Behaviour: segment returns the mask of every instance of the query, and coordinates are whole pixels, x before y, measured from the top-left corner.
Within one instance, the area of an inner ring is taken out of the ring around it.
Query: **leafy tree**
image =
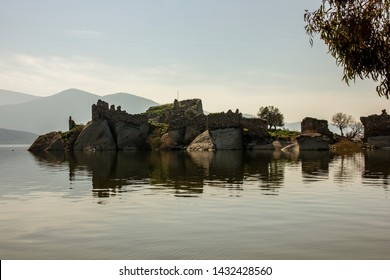
[[[318,10],[311,12],[305,9],[304,19],[307,24],[305,29],[310,38],[311,45],[313,45],[313,38],[317,33],[328,47],[330,53],[336,60],[337,65],[341,65],[344,69],[344,74],[343,79],[347,84],[358,77],[362,79],[366,78],[370,78],[379,84],[376,89],[379,96],[384,96],[389,100],[390,88],[390,0],[323,0]]]
[[[340,129],[341,135],[341,136],[345,136],[344,135],[343,129],[347,128],[354,120],[353,120],[352,116],[339,112],[339,113],[334,114],[332,118],[332,124],[336,126]]]
[[[273,106],[261,106],[257,115],[262,120],[266,121],[270,130],[273,126],[275,130],[277,126],[284,126],[284,117],[282,113],[280,113],[279,109]]]

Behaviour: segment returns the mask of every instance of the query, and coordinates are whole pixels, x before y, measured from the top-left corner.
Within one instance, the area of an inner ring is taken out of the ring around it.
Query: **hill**
[[[70,115],[78,123],[85,123],[91,120],[91,106],[101,99],[109,103],[122,106],[122,110],[126,110],[127,112],[132,114],[144,112],[151,106],[158,105],[154,101],[130,94],[124,93],[120,93],[102,96],[76,89],[69,89],[47,97],[39,98],[31,101],[18,104],[4,105],[0,106],[0,127],[9,129],[34,132],[40,134],[60,130],[64,131],[68,130],[68,119]]]
[[[0,90],[0,106],[3,105],[18,104],[22,103],[27,102],[41,98],[41,97],[36,96],[28,94],[12,91],[1,89]]]
[[[285,124],[284,128],[293,131],[301,131],[301,122],[295,122],[293,123],[285,123]],[[328,122],[328,127],[331,132],[338,134],[340,134],[340,130],[335,126],[329,123]]]
[[[36,134],[32,133],[23,131],[19,131],[4,129],[0,128],[0,144],[30,144],[34,142],[34,140],[39,136]]]

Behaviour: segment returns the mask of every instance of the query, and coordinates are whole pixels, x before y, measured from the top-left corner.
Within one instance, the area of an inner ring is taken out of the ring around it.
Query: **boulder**
[[[210,134],[212,138],[216,148],[216,150],[238,150],[242,149],[242,130],[239,128],[224,128],[222,129],[210,130]]]
[[[252,150],[272,150],[279,151],[281,150],[289,144],[286,141],[282,140],[276,140],[272,142],[272,143],[260,145],[258,144],[251,147],[249,148]]]
[[[195,128],[191,126],[187,126],[185,129],[184,137],[183,142],[186,145],[192,142],[196,137],[200,135],[202,131],[200,131]]]
[[[328,126],[328,122],[325,120],[320,120],[315,118],[307,117],[302,120],[301,125],[301,133],[304,134],[309,134],[318,133],[324,135],[330,136],[333,134],[329,131]]]
[[[382,110],[382,113],[379,115],[376,114],[365,117],[361,117],[360,119],[362,123],[364,126],[364,138],[367,142],[369,138],[379,136],[386,136],[390,135],[390,115],[385,111],[387,110]]]
[[[124,150],[137,149],[146,149],[146,139],[148,134],[149,128],[148,124],[146,123],[139,126],[134,126],[124,122],[116,122],[115,125],[116,142],[118,149]]]
[[[214,151],[215,149],[215,145],[209,131],[207,130],[201,134],[197,136],[187,148],[187,151]]]
[[[28,150],[31,151],[38,151],[36,152],[43,151],[64,151],[65,149],[65,144],[62,138],[62,134],[59,132],[51,132],[44,135],[39,136],[30,147]]]
[[[296,139],[299,146],[299,150],[329,150],[329,147],[330,139],[328,136],[317,133],[309,133],[307,134],[303,134],[299,135]]]
[[[106,120],[101,120],[103,121],[91,122],[84,127],[79,136],[74,146],[74,150],[83,151],[109,150],[116,150],[117,147],[108,124]]]
[[[173,130],[166,133],[161,136],[161,144],[160,149],[167,150],[173,150],[180,149],[184,148],[181,145],[183,136],[182,135],[182,130]]]
[[[381,136],[369,137],[367,140],[368,145],[372,146],[374,148],[382,149],[386,148],[389,149],[390,147],[390,135],[388,136]]]

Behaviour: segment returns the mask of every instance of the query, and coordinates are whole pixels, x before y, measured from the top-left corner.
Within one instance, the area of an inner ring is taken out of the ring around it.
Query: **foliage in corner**
[[[310,37],[310,42],[313,46],[313,38],[317,33],[328,47],[330,53],[336,60],[337,65],[341,65],[344,69],[343,79],[348,85],[351,80],[355,81],[358,76],[360,79],[370,78],[379,84],[376,89],[379,96],[384,96],[389,100],[390,86],[390,0],[323,0],[318,10],[311,12],[305,9],[304,19],[307,24],[305,27],[306,32]]]

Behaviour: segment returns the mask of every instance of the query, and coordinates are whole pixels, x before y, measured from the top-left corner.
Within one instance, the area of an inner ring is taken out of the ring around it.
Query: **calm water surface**
[[[32,154],[23,147],[0,146],[0,259],[390,259],[390,151],[374,151],[344,155],[339,155],[327,152],[308,152],[297,154],[270,152],[219,152],[214,153],[154,152],[48,153]]]

